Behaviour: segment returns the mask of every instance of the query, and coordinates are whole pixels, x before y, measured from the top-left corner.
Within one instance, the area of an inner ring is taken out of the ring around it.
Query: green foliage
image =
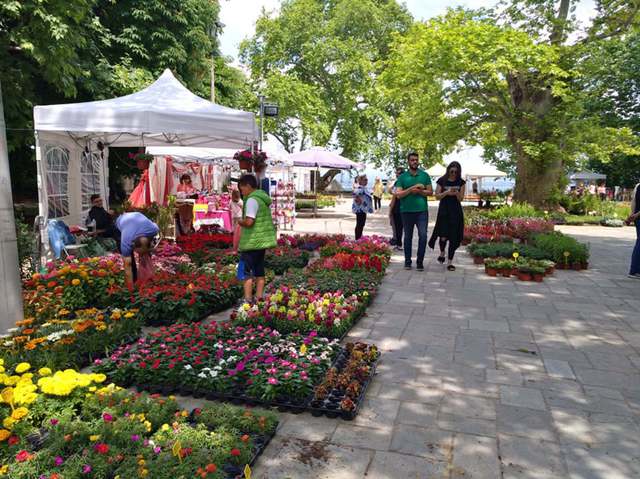
[[[18,257],[20,268],[21,276],[24,280],[28,277],[35,248],[33,235],[29,227],[25,222],[23,216],[17,212],[15,212],[15,219],[16,233],[18,252]]]
[[[279,118],[267,121],[266,128],[290,151],[296,146],[327,145],[336,143],[347,157],[355,158],[373,150],[380,130],[387,119],[387,112],[379,102],[376,81],[382,65],[378,62],[386,58],[393,33],[405,31],[412,21],[406,9],[394,0],[375,1],[371,0],[284,0],[277,16],[264,15],[257,20],[255,36],[241,45],[243,63],[250,68],[253,82],[267,97],[277,100],[281,108]]]
[[[538,210],[534,207],[526,203],[517,203],[517,202],[510,205],[504,205],[492,210],[490,210],[482,215],[485,217],[494,220],[506,220],[514,218],[532,218],[543,217],[545,216],[544,212]]]
[[[558,232],[536,235],[533,239],[533,244],[538,248],[543,250],[548,253],[550,259],[556,263],[571,264],[575,262],[586,263],[589,257],[589,253],[588,246],[579,242],[573,238]]]

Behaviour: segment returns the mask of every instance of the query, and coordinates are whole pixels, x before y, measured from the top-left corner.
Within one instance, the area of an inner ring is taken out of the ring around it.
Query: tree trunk
[[[319,180],[317,186],[317,192],[324,192],[328,187],[335,177],[341,173],[341,170],[337,169],[331,169],[322,176]]]
[[[558,185],[558,181],[563,172],[563,166],[560,159],[548,160],[542,165],[527,155],[515,140],[513,147],[516,163],[517,178],[514,193],[514,201],[519,202],[526,202],[538,208],[552,208],[556,205],[551,204],[550,197],[554,190]]]

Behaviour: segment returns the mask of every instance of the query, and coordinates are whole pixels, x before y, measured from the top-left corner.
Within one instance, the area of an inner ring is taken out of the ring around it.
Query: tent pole
[[[23,319],[23,308],[19,270],[19,262],[12,195],[5,122],[4,117],[1,84],[0,86],[0,224],[4,227],[0,231],[0,271],[4,279],[0,284],[0,293],[3,299],[0,303],[0,329],[3,333],[15,325],[15,322]]]
[[[314,185],[314,218],[317,218],[317,214],[318,196],[317,185],[319,178],[319,166],[317,166],[317,168],[315,172]]]

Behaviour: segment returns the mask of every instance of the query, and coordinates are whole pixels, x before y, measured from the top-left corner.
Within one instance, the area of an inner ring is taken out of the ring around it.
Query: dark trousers
[[[403,243],[402,241],[403,235],[403,224],[402,215],[400,212],[398,207],[397,209],[393,214],[393,219],[395,227],[395,231],[394,244],[399,247],[401,247]]]
[[[363,230],[366,222],[367,214],[363,212],[359,212],[361,213],[356,213],[355,239],[357,240],[361,238],[363,234]]]
[[[381,197],[373,196],[374,202],[374,209],[377,210],[381,208]]]
[[[630,274],[640,274],[640,219],[635,222],[637,237],[634,249],[632,255],[630,271]]]
[[[443,254],[447,245],[447,243],[449,243],[448,254],[448,256],[447,254],[449,260],[453,260],[455,254],[456,248],[453,247],[452,243],[447,240],[449,239],[443,238],[439,238],[439,243],[441,254]]]
[[[414,227],[417,227],[418,233],[418,248],[416,262],[419,267],[423,265],[427,242],[428,211],[423,212],[416,212],[402,213],[404,236],[404,244],[405,266],[411,266],[412,262],[412,244]]]

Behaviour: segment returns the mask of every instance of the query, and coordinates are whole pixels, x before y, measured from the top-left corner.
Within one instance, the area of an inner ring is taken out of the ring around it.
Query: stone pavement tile
[[[541,440],[553,441],[557,440],[554,428],[552,417],[547,411],[540,411],[527,408],[508,406],[498,404],[496,411],[497,419],[497,431],[501,433]]]
[[[425,294],[416,292],[406,291],[398,291],[396,290],[393,294],[389,302],[390,304],[407,305],[412,306],[414,305],[423,306],[426,302]],[[403,289],[405,288],[403,285]]]
[[[493,383],[474,377],[464,376],[462,377],[446,377],[443,381],[442,388],[446,394],[461,394],[465,395],[496,399],[499,397],[499,389],[498,384]],[[482,371],[480,368],[476,371]]]
[[[511,406],[521,407],[540,410],[546,410],[546,406],[542,395],[539,390],[535,389],[516,386],[502,385],[500,387],[500,403],[504,405]]]
[[[351,340],[356,339],[362,340],[367,338],[371,332],[371,329],[365,329],[358,327],[353,329],[347,334],[347,338],[350,338]]]
[[[518,437],[499,433],[498,438],[500,455],[504,479],[566,479],[566,471],[558,443]]]
[[[364,475],[373,453],[365,450],[339,446],[322,442],[313,442],[283,437],[275,437],[257,462],[252,478],[261,479],[304,478],[309,477],[321,479],[334,479],[338,477],[342,479],[361,479]]]
[[[596,386],[585,386],[584,389],[586,395],[590,397],[594,397],[612,399],[620,401],[624,401],[625,399],[621,392],[621,391],[609,388],[600,387]]]
[[[614,447],[586,447],[572,444],[562,446],[562,451],[567,464],[570,479],[628,479],[640,477],[640,457],[632,451],[622,451],[618,450]]]
[[[448,462],[441,460],[435,461],[419,457],[403,454],[376,451],[375,455],[367,471],[366,476],[367,479],[421,479],[447,477],[448,471]],[[336,475],[332,478],[343,478],[343,476]],[[313,475],[298,477],[314,477]]]
[[[620,445],[629,449],[638,448],[640,457],[640,426],[633,421],[631,417],[625,418],[617,416],[606,415],[599,417],[599,422],[592,419],[591,426],[593,437],[595,443],[604,444]]]
[[[395,452],[417,456],[424,457],[434,462],[448,462],[451,452],[453,436],[451,432],[441,430],[433,427],[427,428],[422,428],[410,425],[398,424],[395,428],[392,441],[389,450]]]
[[[543,361],[546,368],[548,374],[552,377],[562,378],[569,379],[575,379],[575,375],[574,375],[570,365],[567,361],[565,361],[554,359],[548,359],[544,358]]]
[[[434,359],[451,362],[454,357],[454,350],[455,349],[440,345],[428,345],[426,351],[424,355],[425,358]]]
[[[491,383],[511,385],[521,386],[523,382],[523,375],[519,372],[503,370],[491,369],[486,369],[486,378],[487,382]]]
[[[405,401],[400,404],[397,416],[397,423],[401,424],[412,425],[420,427],[426,427],[434,425],[436,421],[438,406],[429,404]]]
[[[621,392],[628,404],[638,412],[640,413],[640,391],[636,390],[632,391],[624,388]]]
[[[436,424],[440,429],[460,433],[470,434],[491,437],[496,437],[496,421],[487,419],[474,418],[466,416],[440,413],[438,415]]]
[[[514,352],[497,351],[496,354],[497,369],[503,369],[525,373],[541,373],[545,372],[544,366],[542,360],[537,355],[533,355],[516,351]]]
[[[509,325],[506,321],[489,321],[473,319],[469,319],[469,329],[474,330],[486,331],[505,332],[510,332]]]
[[[561,443],[570,443],[590,445],[594,443],[594,437],[592,431],[592,426],[589,420],[589,414],[583,411],[567,409],[558,409],[551,407],[551,415]]]
[[[625,402],[612,399],[597,397],[588,397],[585,409],[591,412],[598,413],[605,413],[620,416],[633,416],[637,414],[630,409]]]
[[[382,386],[378,395],[380,398],[391,399],[402,401],[410,401],[431,404],[438,404],[443,396],[443,390],[440,388],[434,388],[426,387],[423,383],[413,382],[394,383],[386,382]]]
[[[530,373],[524,373],[524,383],[526,387],[555,391],[561,393],[572,392],[579,394],[583,392],[581,385],[576,381],[560,378],[554,378],[546,374]]]
[[[440,413],[475,418],[494,420],[496,419],[496,401],[493,399],[475,396],[459,394],[451,394],[444,397],[440,407]]]
[[[400,340],[400,341],[377,343],[379,348],[383,354],[382,357],[391,360],[416,360],[423,357],[427,348],[427,344],[421,344],[413,342],[409,342],[406,340]]]
[[[356,426],[349,423],[342,422],[338,424],[330,442],[335,444],[359,448],[380,450],[384,451],[388,450],[390,445],[393,431],[391,427],[373,429],[372,428]]]
[[[400,402],[394,400],[369,397],[363,403],[353,423],[360,426],[375,428],[384,428],[393,426],[399,411],[400,406]]]
[[[566,409],[576,409],[586,411],[588,410],[589,398],[582,392],[575,389],[557,389],[553,390],[547,389],[543,389],[542,392],[547,403],[550,407]]]
[[[398,314],[386,313],[382,313],[375,323],[375,327],[383,327],[401,329],[405,329],[409,322],[411,317],[406,315]]]
[[[418,370],[412,361],[408,360],[391,359],[386,355],[383,354],[377,368],[376,375],[381,379],[387,381],[395,381],[397,382],[408,381],[416,378]]]
[[[394,328],[382,327],[374,326],[367,338],[370,342],[376,342],[376,343],[388,340],[399,340],[402,335],[403,330],[399,328]]]
[[[640,374],[629,374],[611,371],[602,371],[594,369],[590,369],[576,368],[576,375],[579,381],[584,384],[597,386],[608,387],[615,389],[621,389],[640,390]]]
[[[640,370],[634,366],[632,362],[623,354],[609,353],[587,352],[587,357],[595,369],[628,373],[640,373]]]
[[[463,434],[457,434],[454,439],[453,448],[453,466],[451,470],[451,479],[501,479],[500,464],[498,460],[498,456],[496,440],[492,438]]]
[[[548,359],[559,360],[568,362],[572,366],[579,366],[587,368],[591,368],[591,364],[587,358],[586,354],[571,347],[565,346],[558,347],[550,346],[540,346],[539,350],[544,360]]]
[[[314,417],[307,413],[297,415],[291,414],[287,414],[285,419],[278,428],[278,436],[291,437],[311,441],[328,441],[332,436],[336,428],[339,423],[335,421],[329,421],[324,417]]]
[[[620,334],[620,336],[629,344],[632,346],[636,347],[640,347],[640,332],[632,332],[622,331],[618,333]]]

